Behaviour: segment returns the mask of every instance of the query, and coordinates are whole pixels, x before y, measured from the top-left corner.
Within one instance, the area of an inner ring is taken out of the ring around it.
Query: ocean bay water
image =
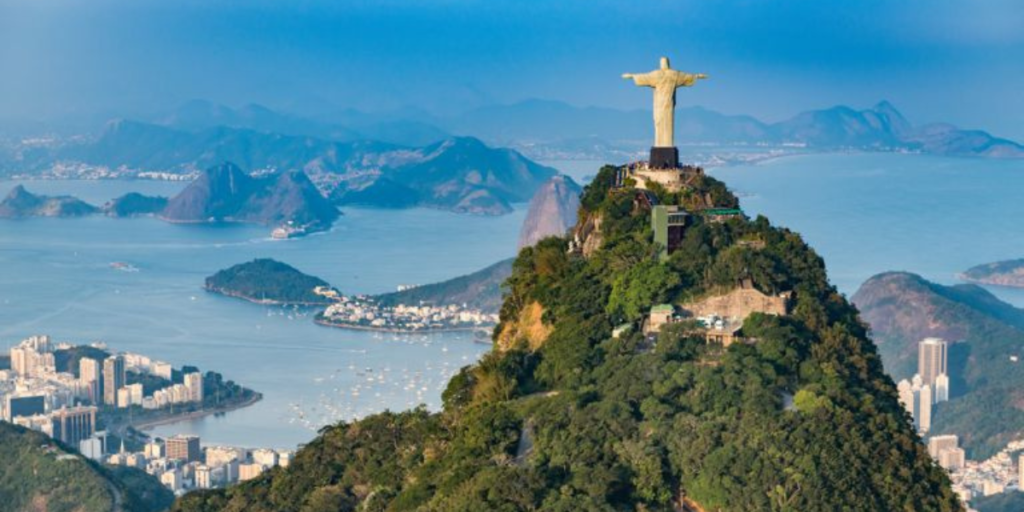
[[[271,256],[331,282],[347,293],[374,293],[393,290],[396,285],[437,281],[470,272],[514,254],[517,234],[526,211],[520,206],[513,215],[495,218],[470,217],[428,210],[366,210],[349,208],[331,232],[289,241],[270,241],[264,227],[171,225],[154,219],[35,219],[0,222],[0,350],[28,335],[44,332],[72,342],[106,341],[114,349],[141,352],[179,365],[194,364],[265,393],[265,399],[254,406],[223,415],[158,427],[157,434],[196,433],[207,443],[289,448],[313,438],[315,427],[327,421],[359,417],[388,408],[398,410],[424,403],[436,408],[447,379],[460,367],[475,361],[490,348],[459,333],[401,336],[323,328],[291,311],[259,306],[202,292],[202,279],[219,269],[257,257]],[[811,155],[710,170],[737,192],[747,213],[768,215],[774,223],[796,229],[825,259],[832,281],[848,296],[869,276],[888,270],[908,270],[944,284],[956,283],[956,273],[978,263],[1024,256],[1019,220],[1024,217],[1024,162],[875,153]],[[184,184],[152,182],[28,181],[30,192],[74,194],[96,204],[130,190],[171,196]],[[555,166],[579,179],[597,173],[599,162],[554,162]],[[989,288],[1005,300],[1024,307],[1024,290]],[[110,269],[112,261],[123,261],[141,268],[137,274]],[[0,196],[14,185],[0,181]]]
[[[189,364],[214,371],[265,394],[263,402],[224,415],[157,427],[157,434],[196,433],[207,443],[291,448],[314,437],[316,428],[327,422],[359,417],[386,409],[401,410],[423,403],[436,410],[448,378],[461,367],[474,362],[491,347],[474,341],[472,334],[391,335],[327,328],[313,324],[308,312],[262,306],[203,292],[203,278],[222,268],[258,257],[273,257],[329,281],[346,293],[375,293],[394,290],[398,284],[424,284],[472,272],[512,255],[525,211],[520,205],[513,214],[496,218],[474,217],[423,209],[403,210],[347,209],[332,231],[286,242],[271,240],[265,227],[244,225],[206,226],[169,224],[152,218],[114,219],[98,216],[76,219],[32,219],[0,222],[0,350],[31,334],[51,334],[56,340],[81,343],[103,340],[113,349],[143,353],[178,365]],[[75,195],[97,204],[128,190],[173,195],[181,183],[40,181],[25,183],[30,192]],[[137,273],[118,271],[109,265],[120,260],[141,269]],[[12,182],[0,182],[0,196],[14,186]]]
[[[913,272],[942,284],[958,284],[957,274],[972,266],[993,261],[1024,257],[1024,232],[1019,221],[1024,217],[1024,161],[942,157],[886,153],[853,153],[789,157],[756,164],[715,169],[710,174],[726,182],[737,194],[749,215],[765,214],[775,224],[795,229],[825,260],[831,281],[844,293],[851,296],[864,280],[882,271],[900,270]],[[1010,288],[988,287],[991,292],[1016,305],[1024,307],[1024,292]]]

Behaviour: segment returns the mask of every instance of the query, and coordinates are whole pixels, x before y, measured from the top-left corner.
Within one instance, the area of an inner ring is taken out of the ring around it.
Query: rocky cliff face
[[[564,236],[566,232],[576,224],[579,202],[579,196],[582,190],[569,176],[559,175],[551,178],[540,187],[532,198],[527,215],[520,232],[518,248],[534,245],[540,239],[550,236]]]

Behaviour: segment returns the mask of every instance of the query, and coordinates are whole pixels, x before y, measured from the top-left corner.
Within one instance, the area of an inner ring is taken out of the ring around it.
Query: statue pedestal
[[[649,167],[657,169],[675,169],[679,167],[679,157],[678,148],[674,147],[652,147],[650,153]]]

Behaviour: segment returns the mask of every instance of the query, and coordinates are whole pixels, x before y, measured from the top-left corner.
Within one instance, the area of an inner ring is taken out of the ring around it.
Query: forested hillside
[[[91,462],[75,452],[71,452],[43,434],[0,421],[0,510],[59,512],[107,512],[113,510],[140,512],[164,510],[173,502],[173,495],[154,478],[137,469],[117,468],[112,471]]]
[[[792,231],[772,226],[768,220],[694,215],[679,248],[664,262],[659,262],[648,211],[636,205],[634,190],[611,188],[616,168],[606,166],[583,192],[578,233],[593,250],[570,250],[569,238],[548,238],[521,251],[514,264],[496,333],[496,349],[454,377],[443,395],[444,410],[435,414],[422,410],[382,414],[330,427],[300,451],[291,465],[231,489],[190,494],[175,505],[180,511],[505,511],[528,510],[565,511],[821,511],[956,511],[960,507],[944,472],[931,461],[909,422],[855,309],[828,282],[823,261]],[[640,324],[654,304],[682,303],[736,287],[742,281],[767,294],[794,292],[789,316],[749,315],[741,329],[747,341],[726,346],[706,342],[701,328],[693,321],[674,322],[650,338],[641,333]],[[680,194],[657,190],[659,204],[679,204],[694,212],[706,206],[734,207],[739,201],[721,183],[702,175]],[[633,323],[632,334],[612,337],[613,326]]]

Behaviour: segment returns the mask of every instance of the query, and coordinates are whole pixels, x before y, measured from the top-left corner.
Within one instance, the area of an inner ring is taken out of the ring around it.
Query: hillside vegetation
[[[159,484],[156,479],[140,471],[123,468],[113,472],[101,467],[70,451],[43,434],[0,421],[0,510],[54,512],[108,512],[112,510],[139,512],[163,510],[169,507],[173,500],[173,495]],[[114,509],[117,503],[123,508]]]
[[[599,243],[589,257],[568,250],[568,238],[549,238],[522,250],[514,263],[497,330],[510,341],[454,376],[443,396],[444,411],[389,412],[323,429],[321,435],[300,450],[291,465],[231,489],[189,494],[174,506],[179,511],[531,511],[755,511],[956,511],[960,507],[944,472],[931,461],[909,422],[855,309],[828,283],[823,262],[794,232],[772,226],[767,219],[734,219],[719,223],[699,215],[667,262],[659,264],[646,210],[634,208],[632,190],[610,190],[615,167],[604,167],[582,195],[580,220],[599,218]],[[653,304],[682,301],[733,286],[746,279],[762,292],[794,291],[791,316],[753,314],[742,329],[755,343],[708,344],[693,322],[677,322],[650,340],[639,332],[613,339],[612,327],[625,322],[638,324]],[[685,193],[658,192],[661,204],[732,206],[738,202],[719,181],[703,176]]]
[[[464,304],[470,308],[479,309],[488,313],[495,313],[500,309],[502,302],[502,291],[501,286],[511,273],[513,259],[509,258],[472,273],[436,283],[418,286],[407,290],[378,295],[374,298],[383,306],[430,304],[435,305]]]
[[[268,258],[259,258],[250,262],[242,263],[220,271],[205,279],[205,289],[209,291],[261,303],[309,305],[325,305],[334,302],[313,292],[316,287],[330,288],[329,284],[321,279],[304,273],[287,264]]]

